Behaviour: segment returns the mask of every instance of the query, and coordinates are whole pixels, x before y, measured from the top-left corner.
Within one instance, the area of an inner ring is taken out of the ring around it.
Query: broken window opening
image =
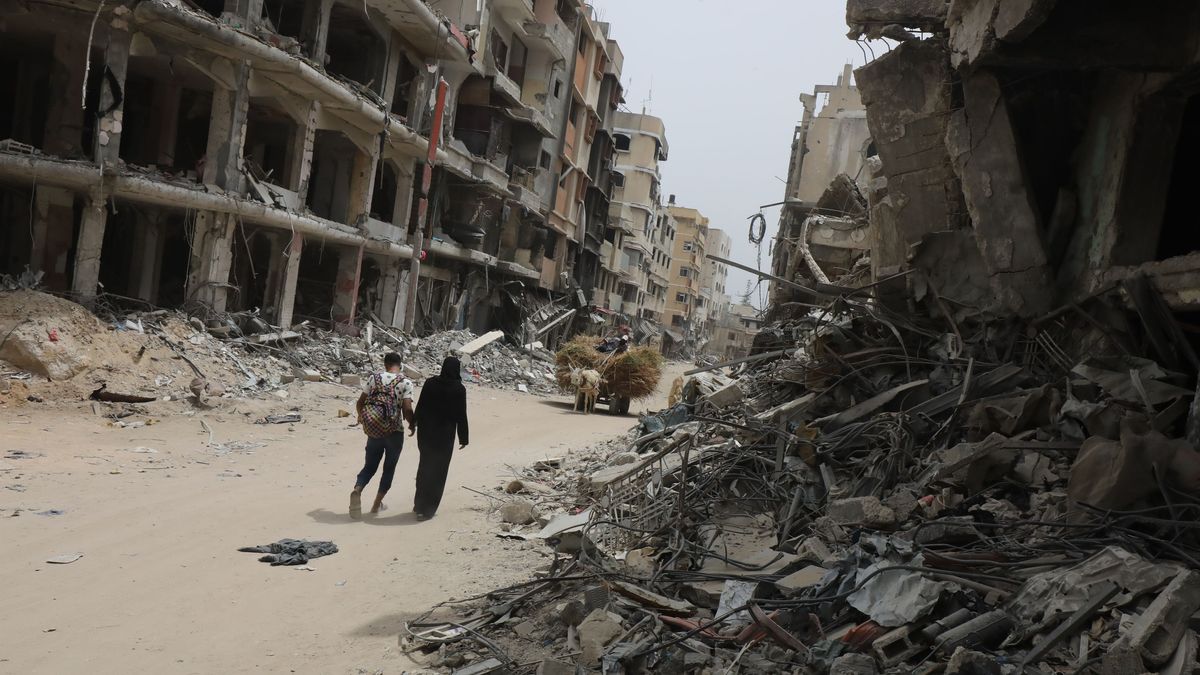
[[[232,249],[233,259],[230,282],[240,290],[228,295],[228,308],[232,311],[249,311],[257,308],[263,310],[263,316],[275,317],[274,299],[268,297],[268,291],[272,284],[271,276],[282,274],[282,265],[272,264],[275,257],[283,258],[281,247],[273,237],[259,229],[240,225],[233,236]]]
[[[631,141],[631,137],[626,134],[615,134],[613,138],[615,149],[620,152],[626,152],[630,151]]]
[[[184,224],[184,215],[180,214],[167,216],[161,223],[163,241],[161,262],[155,302],[158,306],[171,308],[184,306],[186,290],[186,278],[190,255],[190,250]]]
[[[401,54],[399,61],[399,66],[396,74],[393,98],[390,110],[392,114],[403,118],[407,124],[415,116],[415,112],[412,108],[419,87],[422,79],[422,71],[408,59],[406,55]]]
[[[1155,259],[1160,260],[1183,255],[1200,250],[1200,227],[1196,227],[1194,160],[1200,153],[1200,93],[1189,97],[1183,107],[1182,121],[1174,150],[1174,156],[1169,180],[1166,184],[1165,204]]]
[[[296,177],[292,175],[292,146],[296,143],[298,135],[298,126],[293,119],[281,111],[269,106],[259,105],[252,102],[248,109],[243,153],[244,159],[262,172],[264,180],[274,185],[291,190]]]
[[[383,295],[383,269],[374,257],[364,256],[360,269],[357,301],[359,309],[357,313],[362,314],[369,312],[379,315],[382,311]]]
[[[508,61],[509,49],[508,45],[504,42],[497,31],[493,29],[490,34],[489,38],[490,46],[490,52],[494,66],[498,72],[505,73],[507,69]]]
[[[225,9],[225,4],[224,0],[190,0],[190,4],[197,7],[214,18],[219,18]]]
[[[298,41],[302,41],[305,13],[306,9],[304,0],[263,0],[262,15],[270,24],[270,26],[276,34],[292,38]]]
[[[528,49],[515,35],[513,38],[506,71],[507,76],[523,89],[528,58]]]
[[[341,132],[329,130],[317,130],[314,142],[310,177],[306,202],[310,210],[317,216],[349,225],[350,184],[358,148]]]
[[[504,140],[504,131],[508,126],[501,115],[496,114],[497,107],[492,100],[492,86],[490,81],[477,75],[473,75],[466,80],[460,90],[454,122],[453,136],[464,143],[471,154],[492,159],[497,155]]]
[[[138,294],[138,274],[149,271],[144,269],[145,253],[138,245],[138,230],[147,226],[146,221],[153,217],[138,205],[126,202],[118,202],[115,212],[109,212],[105,222],[99,274],[99,281],[103,292],[134,299]],[[121,305],[120,298],[113,298]]]
[[[398,187],[398,175],[392,163],[385,160],[380,160],[377,166],[376,175],[376,184],[373,191],[370,217],[384,222],[395,223],[395,210]]]
[[[31,258],[33,249],[33,190],[23,187],[0,185],[0,253],[0,274],[20,275],[27,267],[34,268]]]
[[[364,19],[362,6],[351,6],[335,3],[331,11],[326,52],[327,57],[326,70],[331,74],[351,80],[379,95],[383,90],[382,72],[387,60],[387,49],[383,40]]]
[[[0,32],[0,100],[5,100],[0,106],[0,140],[9,139],[39,148],[43,147],[47,131],[46,124],[50,102],[50,81],[52,66],[53,38],[22,35],[5,30]]]
[[[294,318],[297,322],[306,319],[327,327],[332,326],[332,314],[339,261],[339,256],[336,249],[327,249],[323,244],[320,246],[306,247],[300,261],[294,307]]]

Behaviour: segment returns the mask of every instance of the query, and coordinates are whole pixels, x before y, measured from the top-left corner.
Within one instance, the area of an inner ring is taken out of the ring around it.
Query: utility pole
[[[418,286],[422,253],[426,248],[431,238],[431,225],[428,219],[428,201],[434,167],[439,146],[448,86],[446,80],[439,77],[437,87],[436,101],[429,140],[427,160],[424,165],[421,186],[421,195],[418,205],[418,218],[417,227],[412,238],[412,257],[410,267],[406,309],[403,326],[405,331],[411,333],[414,329]]]

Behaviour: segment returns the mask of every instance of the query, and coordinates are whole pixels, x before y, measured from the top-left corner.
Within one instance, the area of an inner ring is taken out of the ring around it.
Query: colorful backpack
[[[381,373],[371,374],[367,396],[361,418],[363,429],[367,436],[374,438],[384,437],[403,430],[402,403],[405,379],[397,377],[385,385]]]

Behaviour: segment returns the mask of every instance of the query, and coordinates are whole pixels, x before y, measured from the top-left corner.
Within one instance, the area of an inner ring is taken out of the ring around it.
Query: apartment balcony
[[[637,303],[632,301],[623,301],[621,304],[621,312],[629,316],[638,316],[639,311],[639,307]]]
[[[526,167],[514,166],[509,175],[509,189],[515,199],[526,208],[539,213],[548,208],[548,196],[551,190],[552,176],[549,172],[539,167]]]
[[[493,0],[492,7],[494,12],[506,17],[513,18],[515,23],[536,22],[536,18],[533,0]]]
[[[613,264],[613,257],[615,248],[612,242],[605,241],[600,248],[600,263],[602,268],[613,273],[616,269]]]
[[[546,49],[557,59],[564,59],[572,54],[575,50],[574,43],[575,37],[573,32],[556,16],[551,20],[545,23],[535,20],[526,22],[523,26],[526,35],[531,39],[529,47]]]

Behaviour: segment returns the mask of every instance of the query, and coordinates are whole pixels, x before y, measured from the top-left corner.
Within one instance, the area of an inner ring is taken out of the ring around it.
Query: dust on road
[[[396,648],[402,622],[451,597],[464,597],[523,579],[547,560],[541,546],[495,537],[497,521],[486,500],[459,486],[492,493],[512,467],[567,453],[626,431],[637,418],[572,413],[568,396],[551,399],[478,387],[468,388],[473,443],[455,456],[442,509],[434,520],[420,524],[410,512],[417,453],[411,438],[406,444],[384,514],[355,523],[346,514],[348,494],[362,459],[363,436],[337,409],[351,410],[357,391],[332,384],[292,383],[288,400],[226,400],[215,410],[197,411],[182,402],[148,404],[152,425],[119,429],[93,413],[91,403],[49,402],[0,410],[0,536],[7,543],[0,561],[0,581],[6,596],[0,623],[0,671],[29,673],[118,672],[210,673],[251,671],[316,673],[399,672],[413,666]],[[309,570],[266,566],[236,548],[289,537],[335,541],[341,552],[310,562]],[[662,408],[672,381],[686,366],[672,363],[664,374],[658,394],[633,410]],[[294,425],[255,425],[254,419],[298,407],[305,421]],[[71,564],[47,564],[47,558],[79,552],[84,556]]]

